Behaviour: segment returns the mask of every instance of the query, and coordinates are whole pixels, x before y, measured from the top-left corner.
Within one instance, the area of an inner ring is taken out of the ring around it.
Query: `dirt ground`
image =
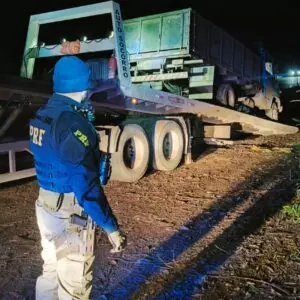
[[[298,232],[299,228],[300,212],[294,211],[294,218],[285,214],[298,200],[295,194],[295,188],[300,176],[299,152],[293,145],[300,143],[300,134],[280,137],[268,137],[236,141],[233,146],[226,148],[209,148],[194,156],[194,161],[191,165],[183,166],[169,173],[158,172],[149,174],[137,183],[110,182],[105,188],[110,203],[128,237],[128,247],[123,254],[109,254],[110,246],[104,233],[100,229],[97,233],[93,296],[92,299],[300,299],[300,238]],[[28,180],[0,187],[0,299],[34,299],[35,281],[42,267],[40,240],[35,220],[34,203],[38,190],[36,180]]]

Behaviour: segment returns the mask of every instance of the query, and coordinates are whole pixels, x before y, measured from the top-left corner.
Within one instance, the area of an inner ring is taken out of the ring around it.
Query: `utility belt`
[[[77,225],[81,227],[86,227],[88,222],[88,216],[78,204],[74,193],[58,193],[50,191],[40,188],[38,200],[41,205],[47,210],[53,213],[58,212],[61,210],[69,212],[70,216],[70,224]]]
[[[87,215],[79,204],[78,204],[74,193],[66,193],[62,194],[53,192],[40,188],[40,191],[38,201],[40,205],[42,205],[45,210],[54,215],[58,212],[59,217],[68,218],[64,233],[56,238],[55,239],[55,244],[57,248],[56,258],[59,259],[64,257],[69,254],[79,254],[85,256],[93,256],[94,248],[95,224],[93,220]]]

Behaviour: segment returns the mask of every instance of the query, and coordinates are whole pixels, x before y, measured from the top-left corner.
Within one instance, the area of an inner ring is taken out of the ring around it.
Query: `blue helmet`
[[[53,88],[55,93],[69,93],[80,92],[86,90],[91,86],[89,81],[90,77],[90,69],[82,60],[75,56],[65,56],[57,61],[54,69],[53,82],[54,87]]]

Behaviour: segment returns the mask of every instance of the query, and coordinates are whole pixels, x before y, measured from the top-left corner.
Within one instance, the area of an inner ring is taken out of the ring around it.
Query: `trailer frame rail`
[[[23,152],[25,151],[31,154],[28,141],[18,141],[16,142],[4,143],[0,144],[0,154],[8,153],[8,155],[9,171],[0,175],[0,184],[5,183],[12,181],[23,179],[31,177],[34,177],[36,173],[34,168],[28,168],[21,170],[17,170],[17,166],[16,155],[17,152]]]

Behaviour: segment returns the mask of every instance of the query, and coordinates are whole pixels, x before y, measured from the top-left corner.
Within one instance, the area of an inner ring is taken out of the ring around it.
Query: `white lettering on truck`
[[[118,36],[118,41],[120,52],[121,57],[120,58],[122,68],[123,76],[126,78],[130,77],[129,76],[128,69],[128,65],[126,59],[126,54],[127,56],[126,50],[126,46],[124,38],[124,33],[122,27],[121,21],[121,17],[120,13],[118,9],[115,10],[115,15],[116,19]]]

